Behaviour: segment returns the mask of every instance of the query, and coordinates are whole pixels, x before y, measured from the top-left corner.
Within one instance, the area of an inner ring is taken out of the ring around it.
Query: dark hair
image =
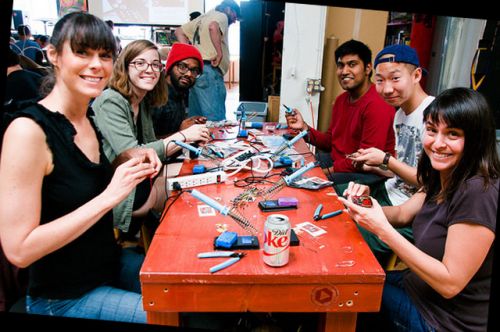
[[[483,176],[485,189],[491,183],[491,179],[497,179],[500,174],[500,163],[497,148],[495,123],[492,111],[483,95],[471,89],[459,87],[446,90],[439,94],[429,106],[424,110],[424,122],[429,120],[435,123],[444,122],[449,127],[463,130],[465,139],[463,155],[453,170],[445,188],[441,187],[440,175],[438,171],[433,169],[427,154],[423,153],[418,163],[417,176],[427,195],[427,200],[435,200],[450,199],[462,183],[473,176],[478,175]]]
[[[9,67],[14,66],[20,64],[20,58],[18,54],[10,48],[9,47],[8,62],[7,66]]]
[[[133,86],[129,78],[129,66],[131,61],[146,50],[152,49],[157,50],[159,59],[161,59],[157,46],[149,40],[135,40],[127,45],[120,54],[115,63],[111,77],[108,86],[122,94],[130,103],[134,93]],[[151,106],[160,106],[165,104],[168,99],[168,93],[166,87],[165,73],[161,70],[159,80],[153,89],[147,93],[145,98]]]
[[[111,20],[106,20],[105,22],[112,30],[114,27],[114,22]]]
[[[31,32],[29,26],[25,25],[19,25],[17,29],[18,33],[18,35],[22,36],[26,36],[30,35]]]
[[[190,17],[190,21],[194,20],[195,19],[200,16],[201,16],[201,13],[198,11],[193,11],[195,12],[191,12],[189,15]]]
[[[71,49],[74,52],[81,50],[90,49],[98,50],[101,49],[111,53],[114,59],[117,53],[115,38],[111,30],[107,24],[99,18],[89,13],[88,12],[72,12],[65,15],[55,24],[52,35],[50,39],[50,43],[58,53],[62,52],[65,42],[69,41]],[[41,87],[41,96],[46,96],[52,89],[55,83],[55,78],[52,72],[44,78]]]
[[[369,47],[365,44],[356,40],[352,39],[345,42],[338,47],[335,51],[335,62],[340,58],[346,55],[355,54],[353,55],[358,55],[363,63],[365,69],[367,64],[371,63],[372,59],[372,53]],[[369,74],[369,78],[371,78],[373,70]]]
[[[220,4],[215,7],[215,10],[222,12],[227,8],[231,8],[230,9],[235,12],[238,18],[241,16],[240,6],[233,0],[223,0]]]
[[[48,36],[44,35],[39,35],[38,38],[35,38],[41,41],[40,42],[44,43],[48,41],[49,37],[48,39]]]

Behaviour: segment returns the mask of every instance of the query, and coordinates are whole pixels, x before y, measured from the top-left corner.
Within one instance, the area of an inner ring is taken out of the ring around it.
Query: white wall
[[[285,8],[285,20],[282,61],[281,86],[281,97],[280,102],[290,107],[299,109],[308,125],[312,125],[314,115],[314,127],[317,127],[317,122],[319,99],[319,93],[314,93],[310,96],[306,91],[307,79],[314,79],[321,78],[322,63],[326,15],[326,6],[321,6],[286,3]],[[284,117],[284,110],[280,110],[280,122],[285,122]],[[311,113],[310,108],[309,99],[312,105],[313,112]]]
[[[148,0],[145,6],[143,1],[129,0],[88,0],[88,4],[89,12],[105,20],[111,19],[116,23],[138,24],[165,25],[179,25],[189,21],[189,13],[196,11],[204,12],[204,0],[182,0],[172,1],[169,6],[165,6],[166,2],[160,2],[152,0]]]
[[[475,52],[484,32],[487,20],[453,17],[446,17],[438,16],[433,42],[433,55],[430,62],[428,79],[426,90],[431,94],[436,95],[446,89],[454,87],[466,87],[470,86],[471,72],[471,68]]]

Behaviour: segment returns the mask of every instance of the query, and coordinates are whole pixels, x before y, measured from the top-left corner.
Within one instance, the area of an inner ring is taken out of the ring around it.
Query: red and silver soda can
[[[291,227],[287,216],[279,214],[271,214],[267,219],[264,226],[264,246],[263,259],[266,264],[270,266],[277,267],[282,266],[287,264],[289,260],[289,251],[291,232]]]

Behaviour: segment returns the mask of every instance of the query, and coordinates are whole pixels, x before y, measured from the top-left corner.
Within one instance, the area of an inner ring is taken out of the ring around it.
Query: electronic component
[[[236,241],[238,236],[237,233],[233,232],[225,231],[217,237],[215,241],[215,247],[231,248]]]
[[[371,196],[364,195],[360,195],[362,196],[352,196],[352,201],[356,204],[363,207],[368,208],[372,207],[373,205],[372,201],[370,197]]]
[[[280,205],[278,200],[263,200],[265,201],[260,201],[258,205],[260,209],[264,212],[273,212],[285,210],[296,209],[298,205]]]
[[[278,205],[284,207],[293,206],[297,207],[298,205],[298,200],[294,197],[281,197],[279,198],[278,199]]]
[[[221,183],[225,182],[227,178],[227,174],[222,171],[216,172],[207,172],[199,174],[190,175],[172,178],[167,178],[167,190],[175,190],[173,185],[176,181],[180,186],[183,189],[200,186],[204,185],[217,183]]]
[[[260,248],[259,243],[258,237],[256,236],[250,235],[246,235],[244,236],[238,236],[235,243],[229,248],[226,248],[218,246],[216,240],[214,240],[214,249],[224,250],[226,249],[235,250],[239,250],[246,249],[244,250],[258,249]]]
[[[198,164],[193,167],[193,169],[192,173],[195,174],[200,174],[206,172],[206,168],[205,165]]]
[[[279,160],[275,161],[273,165],[274,168],[279,168],[292,166],[293,162],[291,158],[287,156],[280,156]]]
[[[230,208],[219,203],[213,199],[193,188],[190,192],[192,196],[196,198],[210,206],[221,213],[223,215],[228,215],[234,220],[244,229],[254,234],[258,234],[257,229],[252,225],[250,221],[239,213],[234,208]]]

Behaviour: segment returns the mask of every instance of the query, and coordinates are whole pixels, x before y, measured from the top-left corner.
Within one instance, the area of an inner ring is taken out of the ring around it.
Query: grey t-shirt
[[[418,248],[438,260],[442,260],[444,253],[448,229],[451,225],[464,222],[482,225],[495,232],[497,212],[499,181],[497,179],[485,192],[482,177],[474,176],[458,189],[450,201],[439,204],[432,202],[426,202],[413,222],[413,232],[415,244]],[[445,299],[414,273],[409,270],[405,277],[404,283],[406,291],[412,299],[426,321],[439,331],[486,331],[491,282],[493,255],[494,250],[492,246],[479,270],[461,292],[451,299]]]

